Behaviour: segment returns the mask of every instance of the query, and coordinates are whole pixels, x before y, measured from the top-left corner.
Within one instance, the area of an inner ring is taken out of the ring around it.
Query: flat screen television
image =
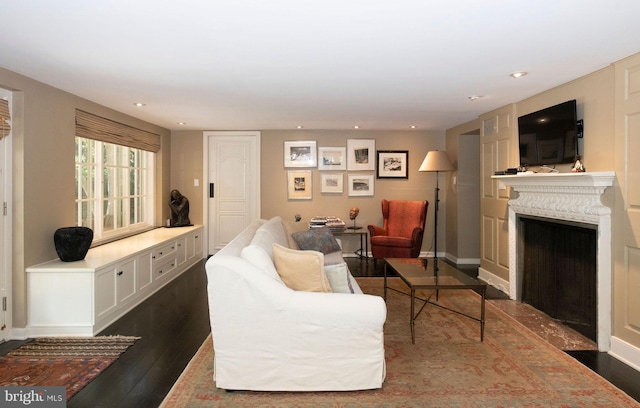
[[[553,106],[519,117],[518,122],[520,161],[520,166],[544,166],[574,162],[577,151],[577,125],[576,100],[571,100],[566,102]]]

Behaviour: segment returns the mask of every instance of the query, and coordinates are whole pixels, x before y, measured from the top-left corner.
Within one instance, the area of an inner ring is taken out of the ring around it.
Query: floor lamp
[[[437,262],[437,224],[439,200],[439,188],[438,186],[439,172],[444,171],[452,171],[454,168],[446,153],[447,152],[435,150],[428,152],[422,164],[418,170],[422,172],[436,172],[435,204],[434,227],[434,262]]]

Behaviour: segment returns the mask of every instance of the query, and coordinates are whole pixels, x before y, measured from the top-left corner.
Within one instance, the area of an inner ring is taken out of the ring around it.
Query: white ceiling
[[[607,66],[640,50],[640,0],[310,0],[101,0],[13,0],[2,4],[0,31],[0,66],[120,111],[170,129],[218,130],[223,129],[293,129],[300,124],[306,129],[347,129],[357,125],[364,129],[444,129],[476,118],[479,114],[528,97]],[[515,81],[508,73],[524,70],[530,74]],[[482,99],[470,102],[470,95],[483,95]],[[137,101],[147,104],[142,109],[132,106]]]

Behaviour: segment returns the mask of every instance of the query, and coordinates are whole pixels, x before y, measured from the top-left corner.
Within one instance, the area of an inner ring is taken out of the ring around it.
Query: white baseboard
[[[640,371],[640,348],[630,344],[623,340],[613,336],[611,338],[611,347],[608,353],[617,359],[621,361],[635,369],[635,370]]]
[[[478,271],[478,275],[479,279],[496,288],[508,295],[510,295],[509,282],[484,269],[480,267]]]

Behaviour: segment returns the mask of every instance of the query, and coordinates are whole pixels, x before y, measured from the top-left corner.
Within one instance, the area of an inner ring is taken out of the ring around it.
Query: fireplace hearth
[[[585,289],[591,291],[595,290],[595,325],[586,331],[596,331],[587,336],[595,339],[600,351],[609,351],[611,336],[611,311],[612,307],[611,290],[612,267],[611,262],[611,209],[602,203],[601,198],[608,186],[612,186],[615,176],[615,172],[588,172],[586,173],[562,173],[528,174],[493,177],[513,189],[509,202],[509,295],[513,300],[533,301],[527,297],[540,297],[528,293],[532,278],[525,273],[524,268],[526,254],[522,250],[524,243],[525,230],[539,226],[527,226],[523,229],[524,219],[542,220],[549,228],[584,227],[586,235],[593,234],[595,239],[593,244],[578,244],[584,247],[592,245],[595,258],[588,261],[595,274],[594,289]],[[562,292],[553,296],[562,298],[559,306],[553,306],[561,312],[576,307],[571,299],[576,294]],[[545,273],[555,263],[561,262],[557,255],[540,255],[531,263],[545,265]],[[566,274],[560,278],[582,284],[587,267],[582,265],[580,273],[573,270],[572,274],[583,274],[579,277]],[[551,274],[556,279],[560,269],[566,271],[574,267],[563,266]],[[565,262],[574,258],[570,249],[567,254],[561,255]],[[564,241],[575,241],[582,238],[563,238]],[[579,321],[576,325],[583,326],[585,322]],[[534,306],[552,315],[538,306]],[[556,318],[563,320],[565,316]]]

